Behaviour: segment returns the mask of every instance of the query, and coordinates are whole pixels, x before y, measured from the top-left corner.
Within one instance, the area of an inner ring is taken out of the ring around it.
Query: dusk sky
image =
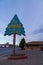
[[[0,44],[2,44],[8,42],[12,44],[13,42],[13,36],[12,35],[10,36],[4,36],[4,33],[7,26],[15,14],[17,14],[18,17],[23,25],[25,29],[25,32],[26,36],[20,35],[22,36],[17,35],[16,38],[16,44],[19,44],[20,40],[24,37],[26,41],[26,42],[35,41],[43,41],[43,0],[0,0]]]

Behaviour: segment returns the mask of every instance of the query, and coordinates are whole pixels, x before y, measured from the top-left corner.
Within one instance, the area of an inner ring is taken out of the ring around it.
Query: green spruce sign
[[[5,35],[4,33],[5,37],[7,35],[12,35],[13,33],[13,44],[14,48],[13,51],[15,54],[15,42],[16,34],[21,35],[25,35],[25,31],[23,25],[20,21],[17,15],[16,14],[8,25],[5,31]]]

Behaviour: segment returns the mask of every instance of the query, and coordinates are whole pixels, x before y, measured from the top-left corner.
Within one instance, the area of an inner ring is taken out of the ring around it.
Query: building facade
[[[27,49],[32,50],[39,50],[43,49],[43,41],[30,41],[32,42],[28,42],[26,45]]]

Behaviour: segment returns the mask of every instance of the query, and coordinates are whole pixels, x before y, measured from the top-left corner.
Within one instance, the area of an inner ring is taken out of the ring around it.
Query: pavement
[[[32,51],[26,50],[25,52],[24,50],[25,54],[29,57],[27,59],[17,60],[10,60],[6,59],[9,57],[7,56],[0,56],[0,65],[43,65],[43,51]]]

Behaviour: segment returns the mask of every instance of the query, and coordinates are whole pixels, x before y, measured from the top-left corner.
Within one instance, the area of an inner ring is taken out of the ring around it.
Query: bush
[[[25,44],[26,43],[24,38],[22,39],[21,40],[19,46],[23,51]]]

